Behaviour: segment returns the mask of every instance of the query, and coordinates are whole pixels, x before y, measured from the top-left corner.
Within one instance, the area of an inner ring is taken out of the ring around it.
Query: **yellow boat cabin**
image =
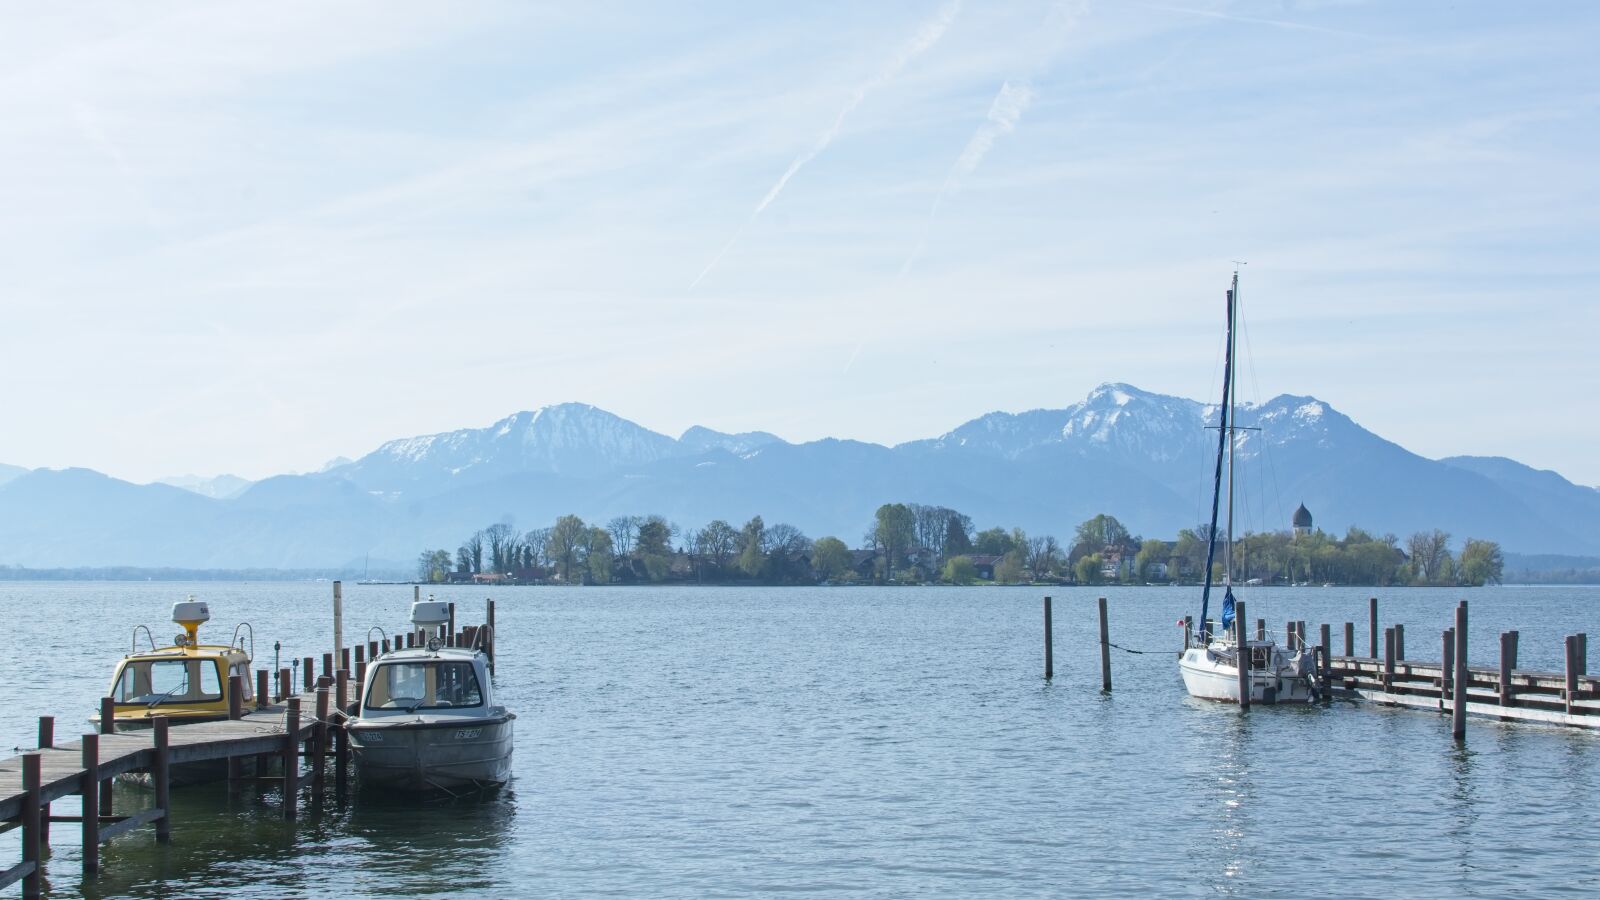
[[[253,645],[253,636],[247,623],[237,626],[231,645],[200,644],[197,635],[199,626],[210,618],[206,603],[190,600],[173,605],[173,620],[186,630],[175,637],[173,646],[158,649],[148,628],[139,625],[134,630],[134,651],[120,660],[107,695],[113,700],[117,729],[146,727],[154,715],[184,721],[227,719],[229,709],[230,675],[240,676],[242,706],[248,708],[254,699],[251,657],[240,632],[248,633]],[[150,650],[138,651],[137,634],[142,630],[147,634]],[[89,720],[98,727],[98,714]]]

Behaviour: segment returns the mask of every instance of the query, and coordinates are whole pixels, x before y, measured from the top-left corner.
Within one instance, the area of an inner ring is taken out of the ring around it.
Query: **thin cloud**
[[[886,62],[883,68],[871,78],[857,87],[830,125],[810,148],[796,157],[763,197],[745,222],[691,283],[691,290],[705,278],[767,207],[774,202],[795,174],[824,151],[838,135],[848,117],[864,100],[868,94],[892,80],[904,67],[939,41],[959,13],[962,0],[948,0],[931,19],[923,24],[904,47]]]
[[[959,189],[962,180],[972,174],[1000,137],[1012,133],[1035,96],[1035,92],[1026,80],[1016,84],[1008,80],[1002,84],[991,104],[984,122],[980,124],[951,168],[933,201],[920,240],[901,268],[901,275],[906,274],[923,251],[930,230],[945,197]]]
[[[1305,31],[1359,39],[1369,41],[1380,41],[1386,39],[1379,36],[1285,20],[1261,18],[1223,13],[1219,11],[1162,5],[1145,5],[1150,9],[1249,24],[1264,25],[1283,29]]]

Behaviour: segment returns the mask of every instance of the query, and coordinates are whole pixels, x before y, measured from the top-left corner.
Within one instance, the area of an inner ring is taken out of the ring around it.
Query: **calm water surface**
[[[81,883],[74,826],[57,826],[50,896],[509,896],[514,894],[720,897],[788,892],[858,896],[1065,896],[1149,893],[1171,896],[1592,896],[1600,891],[1600,734],[1472,720],[1464,750],[1438,714],[1351,706],[1239,710],[1188,700],[1176,672],[1177,620],[1197,605],[1193,589],[1056,590],[1056,679],[1042,681],[1040,590],[986,589],[507,589],[496,592],[501,652],[496,690],[519,713],[515,781],[492,798],[428,804],[366,792],[285,825],[276,790],[215,785],[177,790],[172,844],[158,848],[148,829],[108,844],[100,879]],[[222,641],[238,619],[255,624],[257,660],[322,653],[330,644],[329,584],[2,583],[0,601],[16,650],[0,659],[0,746],[32,746],[38,714],[55,714],[61,736],[81,733],[136,622],[170,638],[169,604],[191,593],[210,602],[215,620],[202,634]],[[1500,629],[1520,628],[1524,667],[1559,668],[1561,636],[1576,630],[1600,634],[1600,588],[1504,588],[1473,591],[1383,590],[1383,624],[1406,623],[1409,655],[1436,659],[1439,635],[1459,597],[1471,599],[1473,662],[1492,665]],[[1252,616],[1336,623],[1356,619],[1358,647],[1366,645],[1364,589],[1256,589],[1246,596]],[[346,586],[346,639],[405,623],[410,587]],[[1093,608],[1097,594],[1110,597],[1113,642],[1151,654],[1114,654],[1115,693],[1101,694]],[[482,589],[446,588],[466,623],[481,619]],[[0,836],[0,867],[18,859],[15,833]],[[118,804],[148,802],[129,788]]]

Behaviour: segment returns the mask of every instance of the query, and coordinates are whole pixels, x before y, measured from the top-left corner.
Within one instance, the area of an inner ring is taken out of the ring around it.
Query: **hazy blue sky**
[[[0,36],[0,463],[86,466],[136,480],[186,472],[265,475],[366,452],[387,438],[484,424],[516,410],[579,399],[672,434],[690,425],[893,442],[940,433],[984,411],[1067,406],[1105,380],[1202,399],[1212,388],[1229,259],[1244,259],[1250,395],[1312,394],[1422,455],[1501,454],[1600,484],[1597,227],[1600,210],[1600,5],[1584,3],[1107,2],[655,3],[319,3],[12,5]]]

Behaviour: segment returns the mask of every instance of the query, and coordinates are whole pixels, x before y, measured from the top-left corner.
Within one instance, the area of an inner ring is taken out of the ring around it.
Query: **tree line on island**
[[[1209,525],[1181,530],[1174,541],[1134,536],[1113,516],[1102,514],[1080,523],[1065,548],[1053,535],[1029,535],[1019,528],[975,530],[971,518],[945,506],[892,503],[878,508],[871,526],[853,549],[836,535],[812,539],[790,524],[767,525],[759,515],[738,527],[717,519],[698,529],[685,529],[659,515],[614,517],[602,525],[587,523],[577,515],[560,516],[551,526],[520,532],[504,521],[473,533],[455,550],[430,550],[420,553],[416,574],[419,581],[545,584],[613,584],[666,583],[796,585],[817,584],[1143,584],[1196,583],[1204,579]],[[1353,525],[1341,539],[1317,530],[1249,533],[1233,542],[1234,576],[1237,581],[1268,584],[1453,585],[1477,586],[1500,583],[1504,558],[1496,542],[1468,538],[1457,557],[1449,549],[1450,535],[1440,530],[1417,532],[1402,542],[1392,534],[1377,536]],[[1221,550],[1212,565],[1214,579],[1221,579]]]

